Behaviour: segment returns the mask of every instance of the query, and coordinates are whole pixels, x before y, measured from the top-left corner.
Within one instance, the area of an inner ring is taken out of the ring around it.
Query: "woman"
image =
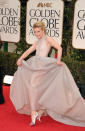
[[[26,114],[31,114],[31,118],[32,120],[30,124],[31,126],[35,125],[36,119],[40,120],[40,117],[46,113],[50,116],[57,121],[59,121],[66,124],[78,126],[85,126],[85,115],[84,117],[85,111],[85,103],[79,92],[79,91],[70,72],[66,65],[62,62],[61,63],[62,49],[57,42],[50,37],[46,36],[45,31],[45,26],[43,22],[36,22],[33,26],[34,33],[37,38],[37,40],[28,50],[23,53],[21,57],[17,60],[18,69],[15,74],[14,77],[11,87],[10,93],[10,97],[16,109],[19,113]],[[53,47],[58,50],[58,54],[57,61],[55,58],[51,58],[47,57],[51,47]],[[28,55],[34,51],[35,49],[37,54],[25,62],[24,60]]]

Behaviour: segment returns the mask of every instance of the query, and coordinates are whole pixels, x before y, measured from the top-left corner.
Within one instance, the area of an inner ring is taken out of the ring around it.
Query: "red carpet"
[[[76,131],[74,130],[79,131],[85,131],[85,127],[76,127],[67,125],[57,122],[53,120],[48,116],[44,117],[42,117],[42,121],[41,123],[37,122],[36,125],[37,126],[31,127],[29,126],[30,118],[30,116],[25,115],[21,115],[16,112],[15,109],[12,104],[9,98],[9,93],[10,87],[6,86],[3,86],[3,92],[5,100],[5,103],[0,105],[0,131],[49,131],[47,130],[52,131]]]

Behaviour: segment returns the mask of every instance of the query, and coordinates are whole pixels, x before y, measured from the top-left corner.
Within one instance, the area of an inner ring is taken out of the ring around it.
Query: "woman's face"
[[[33,29],[34,31],[34,35],[39,39],[41,39],[43,37],[44,33],[44,31],[39,27],[37,27]]]

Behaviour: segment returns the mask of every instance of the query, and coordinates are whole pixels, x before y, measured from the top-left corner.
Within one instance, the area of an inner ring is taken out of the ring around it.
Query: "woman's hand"
[[[17,62],[17,66],[21,66],[22,60],[23,59],[18,59]]]
[[[58,66],[62,66],[62,64],[61,60],[57,60],[57,64]]]

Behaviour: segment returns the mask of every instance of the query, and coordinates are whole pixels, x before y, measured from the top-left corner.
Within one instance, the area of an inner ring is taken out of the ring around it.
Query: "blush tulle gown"
[[[38,40],[36,46],[36,55],[32,57],[26,61],[23,60],[22,62],[22,66],[18,67],[17,71],[15,72],[13,80],[11,85],[10,92],[10,98],[12,101],[17,111],[18,112],[22,114],[26,114],[30,115],[31,111],[39,110],[42,109],[46,110],[47,114],[48,115],[55,120],[66,124],[77,126],[81,126],[85,127],[85,101],[82,97],[76,84],[68,68],[65,64],[64,62],[62,66],[58,66],[56,63],[57,60],[55,58],[51,58],[47,57],[50,49],[51,47],[46,44],[46,36],[41,39]]]

